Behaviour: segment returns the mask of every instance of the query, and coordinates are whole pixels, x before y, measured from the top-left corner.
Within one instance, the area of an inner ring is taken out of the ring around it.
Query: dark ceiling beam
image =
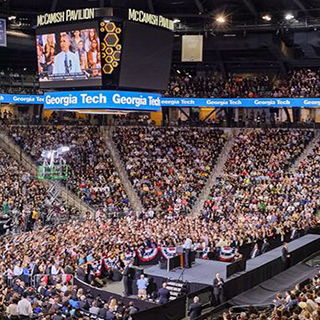
[[[253,16],[257,18],[258,16],[259,15],[257,10],[251,0],[242,0],[242,1],[249,10]]]
[[[105,0],[99,0],[99,6],[100,8],[104,8],[105,4]]]
[[[299,0],[293,0],[294,3],[305,13],[307,13],[307,10],[303,3]]]
[[[154,5],[153,4],[153,0],[147,0],[149,11],[150,9],[150,12],[154,14],[155,12]]]
[[[51,5],[50,12],[52,12],[56,11],[57,5],[58,4],[58,0],[53,0]]]
[[[199,1],[201,0],[194,0],[195,3],[199,11],[199,12],[203,13],[204,12],[204,8],[201,2]]]

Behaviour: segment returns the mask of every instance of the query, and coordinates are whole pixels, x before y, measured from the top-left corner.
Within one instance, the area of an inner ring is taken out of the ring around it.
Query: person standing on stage
[[[224,295],[223,290],[224,284],[224,280],[221,278],[219,273],[216,273],[215,280],[214,278],[213,285],[213,293],[216,305],[219,305],[223,303],[224,301]]]
[[[190,316],[190,320],[195,319],[197,319],[201,314],[202,310],[202,306],[200,302],[199,302],[200,300],[198,296],[194,297],[193,303],[190,304],[189,309],[188,315]]]
[[[290,264],[290,259],[291,255],[289,254],[288,245],[285,241],[283,244],[282,253],[282,257],[281,257],[284,267],[285,270],[289,268]]]
[[[185,267],[187,268],[191,268],[191,260],[190,258],[192,246],[192,239],[189,237],[187,237],[184,244],[185,254]]]
[[[127,261],[125,267],[123,271],[123,278],[124,290],[124,294],[125,296],[129,296],[132,295],[132,272],[131,265],[130,261]]]

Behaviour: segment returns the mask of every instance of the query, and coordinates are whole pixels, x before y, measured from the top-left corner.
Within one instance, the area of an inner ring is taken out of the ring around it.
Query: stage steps
[[[131,205],[135,213],[140,213],[144,211],[140,200],[130,181],[124,166],[117,148],[112,138],[113,127],[109,127],[107,130],[106,127],[102,127],[102,131],[106,146],[110,152],[111,157],[114,165],[118,173],[126,193],[129,199]]]
[[[228,136],[228,139],[225,144],[210,175],[208,180],[193,208],[192,209],[191,215],[198,215],[202,209],[210,193],[212,187],[217,177],[223,173],[223,168],[227,160],[232,147],[233,147],[235,139],[238,134],[239,129],[230,129],[230,131],[225,130],[225,132]]]
[[[183,295],[187,293],[187,287],[185,283],[178,282],[174,281],[171,281],[167,282],[167,288],[170,292],[170,301],[174,300]]]

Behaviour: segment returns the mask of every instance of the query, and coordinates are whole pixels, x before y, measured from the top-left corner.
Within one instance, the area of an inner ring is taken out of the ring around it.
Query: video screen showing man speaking
[[[97,29],[93,28],[84,29],[64,30],[41,34],[38,34],[36,40],[37,44],[38,68],[39,80],[42,87],[56,87],[90,85],[99,85],[101,82],[101,67],[100,44]]]

